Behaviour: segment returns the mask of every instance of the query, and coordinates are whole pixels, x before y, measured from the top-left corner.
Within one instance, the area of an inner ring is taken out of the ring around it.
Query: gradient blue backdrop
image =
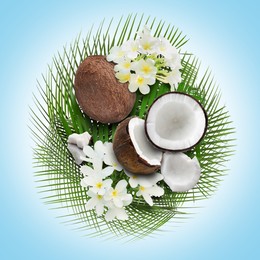
[[[260,99],[259,82],[260,68],[259,63],[260,29],[259,22],[260,6],[258,1],[148,1],[142,0],[122,1],[0,1],[0,107],[1,137],[0,220],[0,259],[159,259],[260,259],[259,234],[259,190],[260,174],[259,167],[260,127],[259,107]],[[202,206],[194,216],[169,232],[154,239],[148,239],[132,244],[121,245],[114,242],[102,242],[98,239],[90,239],[62,224],[56,218],[56,213],[47,209],[36,192],[31,161],[33,144],[29,137],[28,124],[28,105],[32,103],[32,92],[36,90],[36,78],[40,78],[54,54],[77,36],[81,30],[84,34],[90,27],[93,22],[98,23],[104,18],[118,17],[129,12],[150,14],[178,26],[191,39],[185,48],[197,54],[205,66],[210,66],[222,91],[222,102],[227,105],[237,130],[237,151],[229,165],[230,171],[216,194],[210,199],[195,205]]]

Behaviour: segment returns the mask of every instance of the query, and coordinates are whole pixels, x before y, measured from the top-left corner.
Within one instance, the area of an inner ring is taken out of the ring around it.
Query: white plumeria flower
[[[143,37],[139,39],[139,52],[143,54],[154,54],[156,51],[156,46],[158,43],[158,39],[153,37],[149,35],[145,36],[143,36]]]
[[[93,159],[93,168],[90,167],[86,165],[82,166],[81,167],[81,172],[84,176],[84,177],[81,181],[81,186],[84,187],[88,188],[95,193],[101,195],[105,195],[106,191],[110,189],[112,184],[112,180],[110,179],[104,179],[109,176],[113,173],[114,169],[114,168],[110,166],[103,168],[102,169],[102,164],[103,164],[102,160],[98,158],[94,158],[96,159]]]
[[[139,44],[138,41],[134,40],[129,40],[127,41],[121,46],[123,51],[126,53],[125,56],[130,59],[133,60],[138,56],[139,52],[138,53],[139,48]]]
[[[151,31],[147,25],[144,25],[143,29],[142,30],[142,31],[137,32],[137,35],[141,38],[147,36],[151,36]]]
[[[131,77],[131,73],[129,72],[122,72],[120,71],[115,74],[115,75],[117,79],[118,79],[120,83],[124,83],[129,82]]]
[[[157,44],[156,49],[157,54],[163,55],[165,58],[166,59],[171,59],[178,53],[177,49],[173,46],[171,44],[166,38],[162,37],[161,37]]]
[[[120,63],[125,57],[125,53],[122,49],[122,48],[118,46],[115,46],[111,48],[109,55],[107,55],[107,61],[111,62],[112,61],[116,63]]]
[[[152,36],[151,33],[150,29],[146,26],[145,25],[141,33],[140,31],[138,34],[140,37],[139,41],[138,39],[139,45],[139,51],[144,54],[152,54],[155,52],[157,43],[158,43],[158,39]]]
[[[113,207],[109,207],[107,213],[105,214],[105,218],[107,221],[111,221],[115,219],[116,217],[119,220],[128,220],[128,216],[126,212],[124,206],[123,208],[119,208],[114,206]]]
[[[106,142],[105,145],[106,151],[105,149],[104,162],[105,164],[113,167],[115,169],[113,170],[121,171],[123,168],[118,161],[114,153],[113,146],[113,144],[109,142]]]
[[[90,189],[87,193],[87,194],[90,198],[87,202],[85,208],[87,209],[85,210],[90,210],[95,209],[98,216],[102,215],[104,213],[105,207],[107,203],[104,199],[104,196],[96,193],[91,190]]]
[[[83,147],[83,151],[84,153],[88,158],[83,158],[83,160],[88,162],[92,162],[94,158],[98,158],[102,160],[103,160],[104,156],[105,148],[104,143],[103,145],[102,141],[98,140],[94,145],[94,148],[90,147],[92,146],[88,146],[88,145]]]
[[[112,201],[116,208],[121,208],[128,205],[132,202],[132,195],[127,193],[127,184],[126,180],[120,180],[117,184],[115,188],[113,188],[111,187],[107,192],[104,197],[106,201]]]
[[[164,194],[164,189],[158,186],[159,185],[154,185],[150,187],[141,186],[140,184],[139,189],[139,190],[136,195],[139,196],[143,196],[144,200],[151,206],[153,206],[153,201],[151,197],[152,196],[160,197],[161,196]]]
[[[132,68],[136,73],[137,74],[142,76],[146,78],[155,78],[157,72],[157,68],[153,65],[155,65],[155,61],[149,58],[145,60],[142,59],[138,61],[134,62],[133,61]]]
[[[178,83],[180,83],[182,79],[181,77],[181,73],[179,69],[180,68],[176,68],[174,69],[168,73],[168,74],[165,78],[165,80],[169,83],[171,87],[171,91],[175,91],[176,89],[176,85],[177,87]]]
[[[155,173],[147,175],[139,175],[131,173],[125,170],[124,170],[126,174],[129,178],[129,183],[132,188],[136,188],[139,185],[146,187],[150,187],[154,185],[158,182],[162,180],[164,178],[162,174],[158,173]]]
[[[165,59],[165,64],[166,66],[171,68],[172,69],[181,69],[182,67],[181,62],[181,58],[179,53],[177,52],[175,53],[173,53],[170,57],[166,58]]]
[[[150,88],[149,85],[153,85],[154,84],[156,80],[155,77],[146,78],[143,76],[136,74],[131,74],[131,75],[128,88],[130,92],[135,92],[139,89],[142,94],[147,94],[150,92]]]
[[[120,61],[120,63],[118,63],[118,64],[114,66],[114,69],[117,73],[118,71],[121,72],[130,72],[131,68],[131,60],[128,58],[123,59],[125,60]]]

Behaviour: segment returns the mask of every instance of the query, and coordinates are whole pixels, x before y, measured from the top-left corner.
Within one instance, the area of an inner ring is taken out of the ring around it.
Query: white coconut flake
[[[136,151],[140,157],[146,161],[151,165],[161,165],[162,156],[162,152],[159,150],[153,147],[153,146],[149,141],[147,138],[145,131],[145,124],[144,120],[141,119],[136,117],[131,119],[128,126],[129,130],[129,134],[134,146]]]
[[[84,159],[85,155],[82,149],[81,149],[77,146],[78,145],[72,144],[69,143],[67,147],[75,161],[76,164],[79,165],[83,162],[83,157]]]
[[[91,137],[91,135],[87,132],[85,132],[81,134],[74,133],[72,134],[68,137],[68,143],[77,145],[79,148],[83,149],[83,147],[89,144]]]
[[[199,180],[201,172],[201,168],[198,161],[196,157],[192,159],[183,153],[177,152],[179,153],[168,152],[164,153],[161,168],[161,173],[164,177],[165,182],[170,188],[174,192],[182,192],[187,191],[191,189],[196,185]]]
[[[188,149],[195,145],[204,135],[207,122],[206,116],[204,110],[198,102],[188,95],[183,94],[181,93],[173,92],[162,96],[154,102],[150,109],[146,119],[146,128],[149,139],[157,146],[166,150],[178,151]]]

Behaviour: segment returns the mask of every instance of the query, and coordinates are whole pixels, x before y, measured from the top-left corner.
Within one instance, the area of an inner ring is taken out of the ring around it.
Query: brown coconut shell
[[[128,117],[130,118],[127,118],[118,125],[114,136],[113,143],[113,149],[119,163],[128,171],[135,174],[150,174],[155,172],[160,169],[160,165],[151,165],[145,160],[140,157],[137,153],[132,142],[130,137],[128,128],[129,122],[133,117]]]
[[[121,83],[116,79],[114,69],[114,64],[107,61],[105,56],[99,55],[87,57],[79,66],[75,76],[75,83],[74,85],[76,97],[80,106],[86,115],[93,119],[103,123],[113,123],[120,122],[129,115],[134,105],[136,98],[136,93],[131,93],[128,89],[128,83]]]

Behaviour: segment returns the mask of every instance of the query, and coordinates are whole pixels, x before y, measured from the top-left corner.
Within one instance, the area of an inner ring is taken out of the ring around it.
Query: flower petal
[[[138,184],[137,180],[132,177],[132,178],[129,179],[129,183],[132,188],[136,188]]]
[[[113,182],[112,179],[107,179],[103,181],[103,185],[107,188],[110,188]]]
[[[120,220],[128,220],[128,216],[124,208],[118,208],[120,209],[116,209],[116,218]]]
[[[150,92],[150,88],[147,84],[143,84],[145,85],[139,86],[140,92],[144,95],[149,93]]]
[[[95,142],[94,147],[95,152],[97,153],[99,157],[103,159],[103,158],[105,151],[105,146],[102,141],[98,140],[99,141]]]
[[[133,82],[130,82],[128,88],[131,93],[132,91],[132,93],[137,91],[138,87],[138,85]]]
[[[90,167],[86,165],[82,166],[81,165],[80,171],[84,176],[88,176],[94,174],[94,170]]]
[[[103,214],[104,210],[104,204],[101,203],[103,202],[99,202],[96,206],[96,212],[98,216],[101,216]]]
[[[112,166],[108,166],[104,168],[101,172],[102,178],[105,178],[109,176],[113,173],[114,169]]]
[[[142,195],[145,201],[151,206],[153,206],[153,201],[151,197],[148,193],[144,192],[143,191]]]
[[[94,158],[96,155],[96,154],[92,147],[88,146],[85,146],[83,149],[84,154],[88,157],[90,158]]]
[[[152,196],[160,197],[161,196],[164,194],[164,189],[157,185],[152,186],[154,187],[147,188],[147,192]]]
[[[123,207],[123,201],[119,198],[114,198],[113,201],[116,207],[121,208]]]
[[[85,206],[86,210],[89,211],[87,210],[92,210],[96,205],[97,200],[95,199],[97,198],[90,198],[92,199],[88,200]]]
[[[106,221],[111,221],[116,217],[116,213],[114,209],[115,208],[110,208],[112,209],[108,209],[107,214],[106,212],[105,217]]]
[[[98,157],[94,157],[93,160],[93,166],[95,173],[101,173],[103,165],[103,163],[102,159]]]
[[[115,187],[118,192],[122,192],[122,191],[126,190],[127,182],[126,180],[121,180],[117,183],[116,187]]]

